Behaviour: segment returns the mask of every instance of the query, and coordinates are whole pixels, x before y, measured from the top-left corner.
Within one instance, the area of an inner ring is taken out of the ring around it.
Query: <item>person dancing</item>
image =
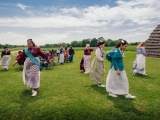
[[[11,58],[10,55],[10,49],[9,51],[8,47],[4,47],[4,49],[1,54],[1,60],[2,58],[1,65],[6,71],[8,71]]]
[[[64,55],[64,62],[68,63],[66,62],[68,62],[69,52],[68,48],[66,47],[65,46]]]
[[[130,93],[129,95],[129,86],[128,79],[126,75],[126,73],[124,69],[123,56],[124,58],[124,51],[122,50],[126,49],[127,45],[128,45],[127,41],[123,40],[121,40],[119,44],[114,48],[106,55],[106,59],[110,62],[111,62],[110,70],[109,71],[106,81],[106,91],[109,92],[109,96],[114,97],[119,97],[116,95],[125,95],[125,98],[128,98],[133,99],[137,97],[131,95]]]
[[[139,74],[143,75],[147,75],[146,72],[145,65],[146,59],[146,55],[145,44],[146,43],[142,42],[137,46],[136,59],[134,62],[132,69],[134,75]]]
[[[25,85],[31,88],[32,95],[30,96],[36,96],[37,94],[37,92],[40,86],[40,72],[43,68],[40,66],[40,62],[39,57],[40,55],[43,59],[44,57],[48,62],[48,57],[45,53],[41,52],[40,48],[35,46],[35,45],[32,39],[28,39],[27,42],[27,44],[28,48],[25,48],[21,54],[20,55],[18,59],[17,57],[17,61],[13,64],[13,66],[19,61],[23,61],[24,59],[25,63],[24,61],[23,76],[23,80]]]
[[[102,84],[102,80],[101,80],[104,74],[105,74],[104,61],[104,53],[102,49],[103,48],[105,47],[105,42],[104,40],[100,40],[98,44],[97,43],[97,47],[95,51],[95,57],[92,62],[91,64],[91,68],[90,75],[91,81],[92,79],[94,83],[98,83],[98,86],[100,87],[104,87],[106,86]]]
[[[89,74],[90,72],[90,66],[91,52],[94,50],[90,48],[90,44],[86,44],[86,48],[84,50],[84,55],[81,61],[80,66],[80,70],[82,70],[86,73],[84,74]]]
[[[60,50],[59,63],[63,64],[64,62],[64,52],[63,45]]]

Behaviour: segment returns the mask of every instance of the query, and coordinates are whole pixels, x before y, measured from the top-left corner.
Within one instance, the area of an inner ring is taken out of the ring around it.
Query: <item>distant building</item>
[[[156,57],[160,58],[160,25],[158,25],[153,31],[150,35],[148,39],[146,41],[146,45],[145,43],[146,47],[146,52],[148,57]]]

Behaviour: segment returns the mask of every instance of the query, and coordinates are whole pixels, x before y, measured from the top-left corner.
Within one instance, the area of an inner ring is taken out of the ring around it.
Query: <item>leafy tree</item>
[[[77,47],[78,41],[72,41],[71,44],[72,47]]]
[[[87,45],[85,44],[90,44],[90,39],[83,39],[82,42],[82,47],[85,47]]]
[[[94,38],[93,38],[90,43],[91,48],[92,47],[96,47],[97,43],[98,43],[98,39]]]

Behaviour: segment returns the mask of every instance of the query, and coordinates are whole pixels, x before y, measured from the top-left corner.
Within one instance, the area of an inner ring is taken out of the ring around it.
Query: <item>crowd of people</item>
[[[109,94],[109,96],[114,97],[118,97],[118,95],[124,95],[126,99],[127,98],[130,99],[134,99],[137,97],[130,94],[129,93],[129,84],[127,76],[125,70],[123,58],[124,58],[124,51],[127,47],[128,44],[126,40],[121,40],[117,46],[111,50],[109,52],[106,56],[104,54],[103,48],[105,47],[105,41],[101,40],[100,40],[95,50],[91,49],[89,44],[87,44],[85,49],[84,50],[84,55],[80,63],[80,70],[83,70],[85,74],[90,74],[90,79],[100,87],[106,87],[106,90]],[[142,42],[137,46],[136,59],[134,62],[132,70],[134,75],[140,74],[141,75],[148,75],[146,74],[145,65],[146,57],[145,44],[146,43]],[[105,86],[102,82],[102,77],[104,76],[105,72],[105,68],[104,63],[105,57],[110,63],[110,69],[107,76],[106,80],[106,84]],[[91,52],[94,51],[95,51],[95,56],[90,67]]]
[[[90,75],[90,79],[100,87],[106,87],[106,90],[109,94],[109,96],[114,97],[118,97],[118,95],[124,95],[126,99],[127,98],[133,99],[137,97],[130,95],[129,92],[129,84],[127,76],[125,70],[123,58],[124,58],[124,51],[127,47],[128,44],[126,40],[121,40],[117,46],[111,50],[110,50],[108,54],[105,55],[103,49],[105,46],[105,41],[103,40],[99,40],[99,41],[96,48],[95,49],[91,49],[89,44],[87,44],[85,49],[84,50],[84,55],[80,63],[80,70],[83,70],[85,74],[89,74]],[[45,50],[43,53],[40,48],[36,46],[32,39],[28,39],[27,42],[27,47],[23,51],[19,51],[15,61],[13,64],[14,67],[16,64],[23,65],[23,77],[22,77],[25,85],[31,88],[31,91],[32,95],[30,96],[36,96],[38,90],[40,86],[40,71],[41,71],[50,64],[53,64],[56,56],[58,57],[58,61],[61,65],[62,64],[70,62],[73,62],[74,55],[75,53],[73,48],[71,46],[69,50],[68,51],[68,47],[62,47],[55,51],[53,49],[50,51]],[[137,46],[136,59],[133,65],[132,70],[134,75],[140,74],[141,75],[147,75],[146,72],[145,67],[146,57],[145,44],[146,43],[142,42]],[[11,58],[9,48],[5,47],[1,55],[1,60],[0,65],[7,71],[8,71],[8,67],[10,63]],[[105,57],[110,63],[110,69],[107,76],[106,80],[106,84],[105,86],[102,82],[102,78],[105,74],[105,64],[104,66]],[[94,50],[95,56],[90,66],[91,57],[91,54]]]

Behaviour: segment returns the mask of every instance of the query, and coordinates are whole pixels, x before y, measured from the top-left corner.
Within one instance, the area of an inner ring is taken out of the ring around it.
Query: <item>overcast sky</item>
[[[81,40],[85,38],[103,37],[106,39],[117,39],[121,38],[125,39],[129,42],[144,41],[148,38],[150,34],[157,25],[160,24],[160,13],[159,15],[160,7],[160,0],[0,0],[0,44],[13,44],[22,45],[26,44],[26,40],[29,38],[33,39],[37,45],[50,44],[64,42],[70,42],[74,40]]]

